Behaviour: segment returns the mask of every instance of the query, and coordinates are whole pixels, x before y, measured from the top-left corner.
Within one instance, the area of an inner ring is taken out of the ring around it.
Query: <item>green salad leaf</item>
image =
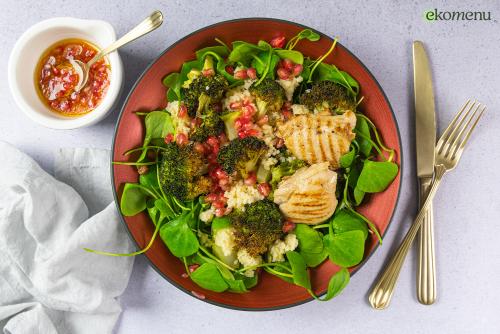
[[[120,204],[121,213],[125,216],[133,216],[146,209],[147,205],[147,199],[150,194],[146,191],[144,187],[138,184],[130,183],[126,183],[124,187],[121,199]]]
[[[349,231],[358,230],[362,232],[365,240],[368,235],[368,229],[366,223],[362,219],[357,216],[352,214],[349,210],[343,209],[335,213],[334,217],[331,219],[330,223],[333,230],[334,234],[338,234]]]
[[[190,278],[197,284],[201,287],[205,289],[217,292],[221,292],[226,291],[229,287],[216,265],[212,263],[204,263],[192,273],[191,272]]]
[[[340,266],[345,267],[351,267],[356,265],[363,260],[365,239],[363,231],[357,230],[352,230],[337,234],[329,234],[325,235],[323,241],[324,245],[328,252],[331,261]]]
[[[190,228],[188,222],[193,219],[192,213],[184,213],[168,223],[162,226],[160,230],[160,236],[174,256],[179,257],[187,257],[197,252],[199,248],[199,244],[198,239],[194,232]]]
[[[307,270],[307,266],[304,259],[298,252],[291,251],[286,252],[286,256],[290,264],[292,270],[293,278],[293,283],[299,286],[301,286],[307,289],[311,289],[311,284]]]
[[[398,174],[398,166],[393,162],[383,161],[381,162],[377,161],[365,160],[361,172],[357,181],[357,188],[362,191],[368,193],[372,193],[381,192],[385,190],[391,183]]]

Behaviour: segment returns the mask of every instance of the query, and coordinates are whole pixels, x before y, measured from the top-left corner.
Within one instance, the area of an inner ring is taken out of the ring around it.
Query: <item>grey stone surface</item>
[[[500,245],[498,236],[500,209],[500,171],[499,100],[500,76],[500,1],[388,1],[384,2],[330,1],[149,1],[0,1],[0,67],[4,74],[0,84],[0,139],[10,142],[34,157],[45,169],[52,170],[52,155],[60,146],[109,148],[118,111],[96,126],[80,130],[64,131],[49,130],[32,123],[19,111],[10,95],[5,73],[9,53],[18,36],[31,25],[43,19],[65,15],[108,20],[121,35],[152,10],[158,8],[165,14],[166,22],[158,31],[124,48],[121,52],[126,70],[125,93],[147,64],[166,47],[183,36],[201,27],[227,19],[261,16],[281,18],[305,24],[330,35],[339,35],[342,43],[359,57],[379,81],[393,106],[401,133],[404,155],[403,185],[399,205],[383,245],[354,277],[342,295],[328,303],[313,302],[286,310],[258,313],[227,310],[201,302],[174,288],[149,267],[143,258],[137,259],[129,287],[122,298],[124,311],[116,329],[116,333],[185,333],[189,332],[248,333],[254,332],[321,333],[500,333],[499,305]],[[373,311],[366,300],[369,289],[387,257],[400,241],[416,212],[416,193],[412,99],[411,42],[416,39],[423,40],[427,46],[434,73],[439,130],[443,130],[466,98],[476,98],[489,106],[489,111],[479,126],[458,168],[447,177],[435,200],[438,278],[438,302],[432,306],[423,306],[417,302],[415,291],[416,256],[414,250],[407,260],[390,308],[384,311]],[[470,10],[491,11],[492,20],[484,22],[426,22],[423,18],[424,11],[433,8],[444,10]]]

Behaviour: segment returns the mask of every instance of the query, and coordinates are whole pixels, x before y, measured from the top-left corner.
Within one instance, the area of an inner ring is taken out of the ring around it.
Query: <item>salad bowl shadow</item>
[[[293,22],[266,18],[249,18],[222,22],[201,29],[183,38],[169,47],[150,64],[136,82],[122,107],[117,124],[114,137],[111,157],[112,161],[124,161],[128,158],[122,154],[131,148],[141,146],[145,131],[142,120],[134,113],[140,110],[153,110],[166,107],[166,89],[161,83],[163,77],[168,73],[178,71],[185,61],[195,58],[195,51],[206,46],[214,45],[214,38],[218,38],[227,43],[237,40],[242,40],[255,43],[259,40],[270,40],[283,33],[288,40],[307,27]],[[401,186],[402,156],[399,131],[395,117],[388,99],[377,81],[361,61],[339,42],[333,53],[328,56],[325,61],[333,64],[352,75],[359,82],[361,89],[360,94],[364,99],[360,108],[376,125],[386,145],[396,150],[395,162],[400,165],[399,173],[393,182],[384,192],[372,196],[357,210],[375,223],[382,236],[386,233],[397,205]],[[233,309],[257,311],[279,309],[294,306],[313,300],[303,288],[292,285],[276,277],[262,273],[259,284],[248,293],[238,294],[227,292],[219,293],[202,289],[189,279],[182,277],[185,269],[182,262],[171,254],[163,242],[158,237],[145,255],[154,269],[168,281],[183,291],[212,304]],[[129,217],[122,216],[122,220],[139,249],[143,249],[153,235],[154,227],[147,213],[143,212],[135,216]],[[111,164],[112,185],[116,203],[120,203],[124,182],[138,182],[138,176],[136,167]],[[311,271],[311,282],[317,295],[325,294],[329,279],[339,268],[328,260]],[[297,50],[314,59],[322,55],[330,48],[333,41],[330,37],[318,32],[322,38],[316,42],[302,41],[296,46]],[[352,275],[361,268],[378,246],[378,241],[375,235],[371,234],[366,241],[364,259],[358,266],[349,269]]]

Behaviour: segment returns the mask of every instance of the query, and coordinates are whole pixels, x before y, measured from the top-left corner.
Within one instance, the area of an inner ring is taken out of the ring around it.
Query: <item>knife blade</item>
[[[434,170],[434,151],[436,138],[435,102],[433,89],[432,76],[428,59],[423,43],[419,41],[415,41],[413,45],[414,86],[415,111],[416,115],[416,146],[417,152],[416,156],[417,164],[417,175],[419,178],[426,177],[432,177]]]
[[[425,199],[433,177],[434,167],[436,133],[435,104],[432,80],[432,76],[428,59],[423,43],[416,40],[413,44],[414,88],[416,130],[416,145],[417,175],[419,179],[420,186],[419,197],[420,205]],[[436,298],[436,278],[433,221],[432,206],[429,207],[424,217],[420,233],[419,258],[419,263],[417,273],[417,296],[420,303],[428,305],[433,304]]]

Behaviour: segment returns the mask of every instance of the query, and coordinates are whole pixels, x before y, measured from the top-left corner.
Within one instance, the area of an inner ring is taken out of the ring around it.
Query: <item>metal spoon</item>
[[[90,60],[86,63],[75,59],[69,60],[79,77],[79,81],[74,90],[78,92],[87,84],[89,71],[93,64],[106,55],[114,51],[120,47],[158,28],[163,22],[163,14],[159,11],[154,11],[152,14],[130,31],[107,47],[99,52]]]

